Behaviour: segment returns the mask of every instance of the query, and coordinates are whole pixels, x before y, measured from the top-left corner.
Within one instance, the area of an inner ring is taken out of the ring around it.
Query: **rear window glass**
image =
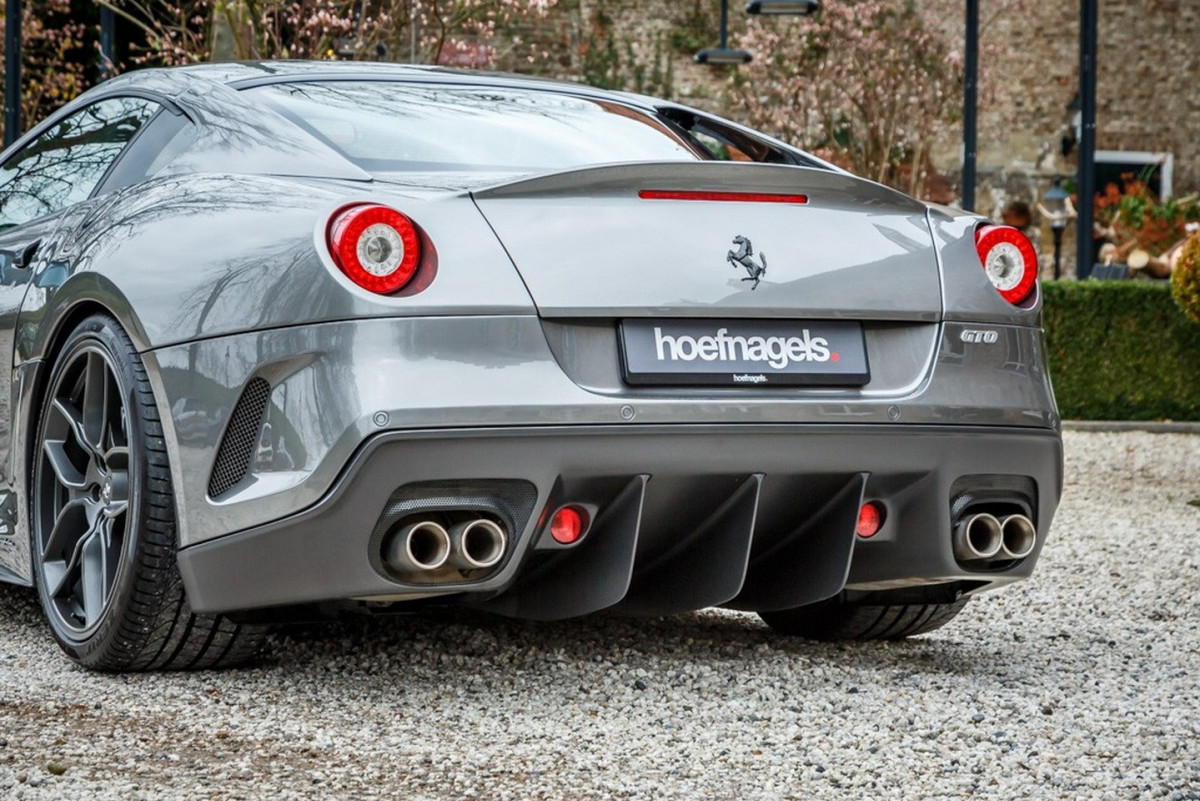
[[[549,92],[487,87],[422,85],[373,81],[339,82],[269,84],[245,90],[260,97],[289,119],[327,143],[362,168],[372,172],[446,170],[486,170],[513,171],[565,169],[593,164],[638,161],[700,160],[707,157],[656,118],[617,103]]]

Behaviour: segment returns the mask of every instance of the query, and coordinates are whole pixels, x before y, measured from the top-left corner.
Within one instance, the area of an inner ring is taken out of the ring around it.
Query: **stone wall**
[[[1189,0],[1100,0],[1097,107],[1097,149],[1172,152],[1175,157],[1176,193],[1200,190],[1200,29],[1200,4]],[[979,163],[981,167],[1007,169],[1029,166],[1038,171],[1075,172],[1074,159],[1062,159],[1059,146],[1072,116],[1067,106],[1075,96],[1078,79],[1079,0],[1041,0],[1019,15],[997,17],[988,23],[981,38],[995,50],[987,56],[982,84]],[[990,103],[1000,83],[1020,89]],[[958,152],[945,161],[959,159]]]
[[[1045,0],[1030,4],[1023,13],[987,19],[985,0],[983,42],[988,51],[981,80],[977,207],[982,213],[997,214],[1010,199],[1033,201],[1048,188],[1054,174],[1074,175],[1077,152],[1062,156],[1062,138],[1073,126],[1069,105],[1076,95],[1079,70],[1079,0]],[[1200,5],[1190,0],[1099,0],[1096,149],[1173,153],[1175,196],[1200,191]],[[939,151],[937,164],[954,177],[961,171],[961,145],[951,140]],[[1068,229],[1063,246],[1066,273],[1074,273],[1074,229]],[[1043,229],[1043,264],[1049,270],[1050,229]]]
[[[1135,3],[1106,0],[1101,4],[1097,142],[1100,149],[1163,151],[1174,152],[1176,194],[1200,190],[1200,4],[1192,0],[1145,0]]]

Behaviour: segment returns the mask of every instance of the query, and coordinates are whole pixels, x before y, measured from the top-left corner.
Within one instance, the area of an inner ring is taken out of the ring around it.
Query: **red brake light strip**
[[[764,193],[696,191],[669,190],[640,190],[638,194],[639,198],[647,200],[675,200],[732,202],[773,203],[805,204],[809,201],[807,196],[802,194],[786,194]]]

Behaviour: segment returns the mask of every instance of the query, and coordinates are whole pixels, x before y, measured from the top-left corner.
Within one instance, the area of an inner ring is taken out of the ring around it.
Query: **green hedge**
[[[1169,285],[1134,281],[1074,281],[1044,283],[1044,319],[1052,377],[1058,404],[1064,419],[1128,420],[1200,420],[1200,326],[1187,319],[1171,298]]]

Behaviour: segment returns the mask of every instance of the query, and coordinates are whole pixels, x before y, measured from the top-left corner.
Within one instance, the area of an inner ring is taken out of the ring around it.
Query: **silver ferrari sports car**
[[[606,609],[658,616],[716,606],[756,612],[779,633],[818,638],[896,638],[937,629],[975,594],[1031,575],[1061,493],[1060,427],[1046,365],[1034,251],[1021,233],[977,216],[920,203],[747,128],[671,101],[514,77],[358,63],[246,63],[131,72],[89,91],[28,133],[0,156],[0,349],[11,368],[0,373],[0,579],[35,587],[55,640],[80,665],[109,670],[215,667],[252,658],[271,622],[348,611],[403,611],[451,603],[525,619],[561,619]]]

